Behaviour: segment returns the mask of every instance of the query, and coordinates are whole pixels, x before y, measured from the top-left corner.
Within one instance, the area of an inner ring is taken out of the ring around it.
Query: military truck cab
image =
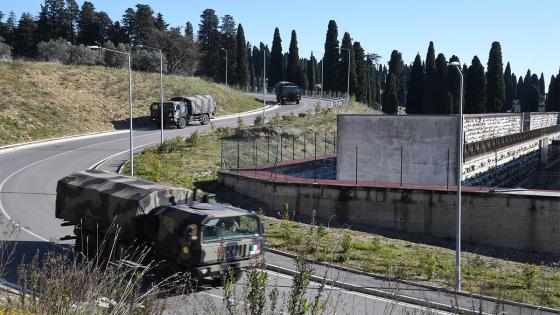
[[[184,129],[190,122],[197,121],[206,126],[214,117],[217,105],[214,99],[209,95],[195,95],[193,96],[185,96],[173,97],[168,101],[163,103],[163,109],[164,125],[175,125],[180,129]],[[150,105],[151,120],[155,123],[158,128],[161,124],[160,121],[161,113],[160,109],[161,103],[155,102]]]
[[[199,279],[219,277],[225,269],[233,269],[235,274],[240,275],[243,269],[250,266],[250,258],[255,255],[259,255],[264,246],[263,225],[258,215],[241,209],[221,204],[196,203],[190,206],[186,205],[167,206],[156,209],[154,214],[159,222],[157,231],[153,242],[158,249],[160,255],[180,266],[186,266],[193,276]]]
[[[275,91],[276,95],[277,103],[283,105],[287,102],[294,102],[298,105],[301,99],[301,90],[298,86],[293,83],[286,81],[279,81],[275,86]]]

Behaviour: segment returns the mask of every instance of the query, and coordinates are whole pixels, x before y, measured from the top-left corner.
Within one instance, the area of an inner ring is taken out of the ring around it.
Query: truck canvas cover
[[[101,231],[105,230],[115,221],[126,235],[135,235],[133,219],[140,215],[147,214],[155,208],[160,206],[187,203],[191,203],[193,195],[191,190],[172,187],[136,178],[109,172],[94,170],[87,170],[80,172],[74,173],[59,180],[57,186],[56,211],[56,217],[77,224],[81,222],[85,227],[95,230],[98,223]]]
[[[190,108],[190,114],[193,115],[208,113],[212,113],[215,111],[216,105],[215,101],[212,96],[208,95],[195,95],[193,96],[185,96],[175,97],[170,100],[175,101],[183,101],[187,103]]]

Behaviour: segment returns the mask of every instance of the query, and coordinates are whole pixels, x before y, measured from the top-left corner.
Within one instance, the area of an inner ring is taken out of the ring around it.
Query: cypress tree
[[[297,86],[304,90],[308,90],[308,82],[306,74],[305,65],[306,60],[302,59],[298,61],[298,70],[296,80],[295,82]]]
[[[250,73],[249,71],[247,51],[246,43],[243,28],[240,23],[238,26],[236,37],[237,48],[236,55],[237,58],[236,63],[235,79],[237,84],[241,87],[244,88],[248,86]]]
[[[215,11],[211,9],[205,9],[200,16],[201,19],[197,35],[198,43],[201,55],[201,63],[198,74],[203,76],[215,78],[218,68],[216,61],[220,59],[218,57],[219,45],[219,36],[218,28],[219,20],[215,13]]]
[[[237,39],[237,28],[233,16],[229,15],[224,15],[221,19],[222,21],[220,26],[219,41],[220,41],[218,50],[220,54],[221,60],[218,72],[216,73],[215,77],[218,81],[223,82],[225,81],[225,74],[224,70],[226,59],[225,53],[219,49],[222,48],[226,49],[228,53],[228,65],[227,70],[228,84],[240,84],[237,81],[237,73],[236,73],[239,49]],[[245,47],[244,43],[241,47]]]
[[[18,24],[14,32],[14,53],[16,56],[25,57],[31,58],[36,56],[37,52],[37,43],[35,35],[37,31],[37,25],[34,20],[30,13],[24,12],[21,16],[19,20]]]
[[[489,55],[487,72],[487,91],[486,108],[488,112],[501,112],[504,110],[505,96],[505,87],[503,73],[504,73],[502,59],[501,46],[499,42],[496,41],[492,43]]]
[[[419,52],[415,58],[412,68],[411,73],[411,77],[409,83],[407,98],[406,103],[406,110],[407,114],[422,114],[422,106],[424,83],[424,72],[421,59]]]
[[[339,71],[340,85],[340,90],[345,92],[347,91],[348,79],[349,81],[349,95],[355,94],[356,83],[357,79],[356,80],[355,58],[353,49],[351,35],[345,31],[341,45],[341,51]],[[351,71],[348,78],[348,68]]]
[[[451,96],[451,102],[452,112],[449,114],[455,113],[459,113],[460,95],[460,75],[459,70],[455,67],[448,67],[448,84],[449,92]],[[449,62],[460,62],[459,58],[454,55],[450,58]]]
[[[187,38],[188,39],[192,41],[194,40],[194,35],[193,26],[191,22],[189,21],[187,21],[185,28],[185,35]]]
[[[484,69],[478,57],[474,55],[471,65],[468,70],[468,74],[466,80],[468,88],[465,95],[465,104],[464,113],[486,113],[485,103],[486,105],[486,80],[485,76]]]
[[[299,55],[297,38],[296,31],[292,29],[290,43],[287,61],[286,70],[286,75],[285,77],[287,81],[293,82],[297,82],[300,70],[299,63]]]
[[[334,20],[330,20],[328,26],[324,48],[323,68],[324,70],[323,78],[325,82],[324,83],[324,91],[335,91],[339,90],[339,85],[336,83],[339,82],[338,73],[340,57],[339,51],[338,30],[337,24]]]
[[[278,28],[276,26],[274,33],[273,41],[271,51],[271,58],[269,67],[270,69],[270,73],[269,77],[268,86],[274,86],[275,84],[283,79],[282,69],[283,67],[283,59],[281,42],[282,42]]]
[[[539,81],[539,91],[540,95],[544,96],[545,94],[545,82],[544,75],[541,71],[541,75]]]
[[[317,61],[312,52],[311,51],[311,55],[308,63],[307,70],[307,77],[309,86],[309,90],[314,91],[316,90],[316,86],[318,82],[317,77]]]
[[[367,94],[367,78],[365,58],[364,51],[360,43],[356,41],[353,45],[353,48],[355,60],[356,84],[354,92],[358,101],[365,103]]]
[[[526,101],[524,96],[525,92],[524,86],[525,86],[522,75],[520,76],[517,83],[517,94],[518,98],[517,99],[519,102],[521,107],[520,110],[523,111],[523,102]]]
[[[386,80],[385,91],[383,95],[383,100],[382,111],[387,114],[397,114],[398,109],[397,98],[398,94],[397,87],[398,80],[396,75],[389,73]]]
[[[555,102],[555,84],[556,84],[554,75],[552,75],[549,83],[548,92],[546,100],[546,111],[556,111]]]
[[[527,102],[526,109],[523,111],[534,112],[538,112],[539,106],[539,92],[538,87],[533,84],[530,84],[527,89]]]
[[[504,74],[505,96],[505,101],[504,105],[506,110],[510,109],[512,108],[512,104],[514,97],[513,92],[514,88],[513,88],[515,83],[512,78],[510,63],[508,61]]]
[[[424,89],[422,107],[422,112],[425,114],[431,114],[436,113],[435,93],[436,91],[436,81],[437,71],[435,61],[435,52],[434,45],[432,41],[430,41],[426,58],[425,65],[425,72]]]
[[[513,72],[511,76],[512,94],[512,106],[510,107],[512,110],[513,112],[513,100],[517,100],[518,99],[517,82],[517,78],[515,74]]]
[[[448,64],[444,54],[440,53],[436,59],[436,67],[437,71],[436,80],[436,112],[439,114],[451,114],[452,112],[451,102],[448,84],[448,69]]]
[[[535,86],[536,88],[537,86],[537,91],[539,91],[539,78],[537,74],[532,74],[531,79],[531,85]]]

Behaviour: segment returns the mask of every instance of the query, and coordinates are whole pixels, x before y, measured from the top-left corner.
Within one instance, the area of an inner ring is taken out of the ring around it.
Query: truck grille
[[[227,245],[226,248],[227,253],[228,257],[243,257],[247,255],[247,244],[240,245],[234,244],[232,245]]]

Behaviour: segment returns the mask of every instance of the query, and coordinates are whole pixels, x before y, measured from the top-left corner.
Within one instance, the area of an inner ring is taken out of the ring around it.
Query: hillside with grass
[[[13,61],[15,62],[0,62],[0,146],[4,145],[48,138],[57,137],[127,128],[128,108],[128,74],[126,69],[91,66],[70,66],[53,63]],[[210,94],[216,98],[218,105],[217,116],[259,108],[261,103],[248,96],[219,84],[208,82],[198,77],[164,76],[164,94],[166,99],[179,95],[194,94]],[[134,71],[132,89],[135,127],[151,126],[148,119],[149,104],[160,99],[159,74]]]

